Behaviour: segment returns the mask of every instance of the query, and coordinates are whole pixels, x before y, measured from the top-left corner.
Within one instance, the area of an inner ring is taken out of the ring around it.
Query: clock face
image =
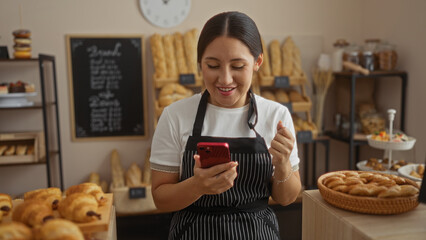
[[[139,0],[141,10],[145,18],[151,23],[156,26],[167,28],[176,26],[180,24],[188,15],[190,10],[191,4],[191,0]]]

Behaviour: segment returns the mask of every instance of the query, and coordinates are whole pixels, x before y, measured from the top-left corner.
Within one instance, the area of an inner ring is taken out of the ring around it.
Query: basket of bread
[[[117,213],[122,215],[153,211],[156,210],[156,206],[155,206],[151,191],[151,180],[149,160],[150,150],[147,151],[144,165],[142,169],[136,163],[132,163],[126,172],[123,168],[117,151],[113,149],[111,156],[111,161],[112,181],[110,189],[114,196],[114,202]]]
[[[387,215],[388,214],[397,214],[409,211],[417,207],[419,203],[417,201],[419,190],[419,186],[413,181],[409,179],[389,174],[375,172],[357,171],[336,171],[324,174],[318,178],[317,184],[320,192],[324,200],[334,206],[343,209],[355,212],[371,214]]]
[[[12,200],[9,194],[0,194],[0,239],[68,239],[83,240],[87,237],[92,236],[92,233],[108,231],[112,207],[112,194],[105,194],[99,185],[92,183],[83,183],[69,187],[66,191],[62,192],[61,189],[53,187],[33,190],[25,193],[23,199],[18,199]]]

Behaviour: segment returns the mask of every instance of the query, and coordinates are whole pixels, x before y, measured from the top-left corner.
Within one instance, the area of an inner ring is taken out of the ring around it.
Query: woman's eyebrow
[[[231,59],[231,61],[248,61],[246,59],[242,58],[233,58],[235,59]],[[208,57],[204,58],[207,60],[211,60],[220,61],[220,60],[214,57]]]

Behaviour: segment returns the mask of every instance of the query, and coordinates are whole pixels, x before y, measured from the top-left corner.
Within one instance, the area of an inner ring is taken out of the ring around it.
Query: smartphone
[[[229,162],[231,161],[229,147],[228,143],[224,142],[199,142],[197,145],[197,151],[200,156],[201,167],[204,168],[208,168],[215,165]]]

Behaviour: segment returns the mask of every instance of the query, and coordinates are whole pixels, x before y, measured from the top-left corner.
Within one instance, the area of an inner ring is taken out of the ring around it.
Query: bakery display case
[[[405,129],[405,109],[408,74],[404,71],[399,71],[393,70],[391,71],[375,71],[371,72],[367,75],[359,74],[361,73],[347,71],[334,73],[335,81],[350,81],[350,90],[349,113],[349,131],[347,135],[343,135],[336,132],[327,132],[327,135],[336,140],[347,143],[349,146],[349,169],[355,169],[356,162],[359,162],[359,153],[361,145],[367,145],[367,134],[357,132],[356,129],[355,115],[356,107],[355,100],[357,92],[356,91],[356,83],[361,79],[367,79],[373,81],[380,79],[388,80],[394,77],[401,79],[401,84],[400,115],[400,126],[399,128],[403,133]]]
[[[4,106],[0,106],[0,118],[7,118],[11,112],[18,112],[24,118],[32,119],[37,112],[41,112],[42,118],[41,123],[30,127],[41,129],[38,131],[21,131],[13,129],[13,127],[7,127],[7,132],[0,133],[0,147],[5,145],[6,149],[0,156],[0,167],[15,166],[29,167],[32,164],[42,164],[46,165],[46,170],[47,186],[51,187],[53,183],[52,175],[56,174],[52,166],[58,166],[59,179],[58,179],[61,189],[63,189],[62,158],[61,151],[59,117],[57,97],[56,75],[55,56],[40,54],[38,58],[22,59],[0,59],[0,65],[9,69],[17,69],[21,72],[11,71],[14,77],[20,77],[25,72],[23,66],[31,68],[38,66],[39,76],[38,88],[33,94],[39,95],[40,102],[34,102],[24,99],[26,103],[32,103],[23,105],[20,103],[9,102]],[[12,93],[3,93],[4,96]],[[9,150],[10,154],[4,154]]]

